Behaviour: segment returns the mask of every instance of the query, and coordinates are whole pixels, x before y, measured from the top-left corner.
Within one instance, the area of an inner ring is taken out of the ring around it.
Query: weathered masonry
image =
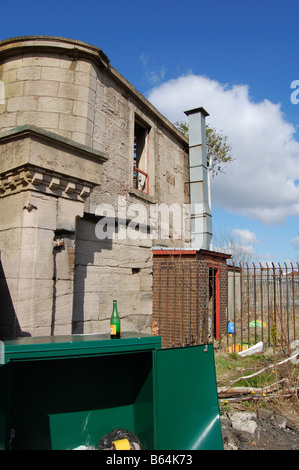
[[[190,147],[187,139],[136,90],[112,65],[101,49],[75,40],[42,36],[11,38],[0,43],[0,339],[27,335],[38,336],[108,332],[113,298],[117,299],[123,331],[151,333],[156,283],[153,291],[153,250],[183,250],[189,247],[209,257],[212,233],[207,161],[205,153],[205,117],[209,114],[201,108],[186,111],[190,125]]]
[[[122,230],[130,229],[130,221],[140,224],[136,214],[142,206],[147,214],[150,208],[163,203],[168,206],[188,204],[188,144],[184,136],[166,119],[123,77],[112,67],[108,58],[100,49],[78,41],[53,37],[34,36],[9,39],[0,43],[0,248],[1,253],[0,290],[1,317],[0,321],[1,337],[79,333],[107,332],[113,298],[117,298],[123,330],[151,331],[152,315],[152,244],[159,245],[159,230],[153,234],[151,221],[143,220],[143,236],[134,237],[136,230],[131,229],[131,236],[122,235]],[[171,234],[163,240],[163,246],[184,246],[190,242],[188,236],[183,235],[174,239]],[[100,237],[108,231],[111,237]]]

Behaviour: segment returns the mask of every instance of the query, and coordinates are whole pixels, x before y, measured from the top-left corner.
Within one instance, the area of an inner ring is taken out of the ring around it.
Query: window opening
[[[133,174],[133,186],[134,188],[147,194],[149,194],[149,181],[148,168],[149,164],[148,159],[148,149],[149,129],[138,121],[136,119],[135,123],[134,134],[134,151]]]
[[[220,269],[215,267],[211,266],[209,268],[209,318],[211,330],[210,332],[216,339],[220,338]]]

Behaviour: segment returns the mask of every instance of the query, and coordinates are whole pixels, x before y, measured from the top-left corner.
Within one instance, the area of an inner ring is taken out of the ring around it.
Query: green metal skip
[[[28,337],[2,342],[1,346],[0,387],[0,449],[62,450],[73,449],[81,445],[96,448],[102,436],[119,427],[129,430],[138,436],[145,450],[219,450],[223,448],[220,423],[213,348],[213,344],[167,349],[161,349],[161,337],[125,332],[121,339],[111,340],[109,335],[78,335],[32,338]]]

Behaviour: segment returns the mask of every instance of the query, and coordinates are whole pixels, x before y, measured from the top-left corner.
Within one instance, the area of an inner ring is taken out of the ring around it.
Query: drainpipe
[[[201,107],[184,112],[188,116],[189,124],[189,169],[190,191],[191,215],[191,248],[198,250],[202,249],[211,250],[212,238],[212,224],[211,205],[210,190],[209,171],[207,165],[206,140],[206,131],[205,118],[210,115]]]

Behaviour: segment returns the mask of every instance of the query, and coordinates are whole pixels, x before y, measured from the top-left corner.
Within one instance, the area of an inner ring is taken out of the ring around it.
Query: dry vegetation
[[[246,357],[242,357],[235,353],[228,354],[219,350],[215,354],[215,358],[217,383],[220,411],[223,412],[235,410],[254,411],[260,408],[278,410],[299,429],[299,397],[298,393],[299,381],[299,361],[281,352],[270,350],[266,353],[253,355]]]

